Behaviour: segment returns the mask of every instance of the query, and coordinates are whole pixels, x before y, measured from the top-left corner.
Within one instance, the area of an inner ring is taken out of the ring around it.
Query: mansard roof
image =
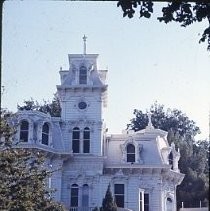
[[[33,140],[29,143],[24,143],[24,147],[27,147],[28,144],[28,148],[37,148],[41,147],[44,151],[45,150],[63,153],[65,150],[63,142],[62,133],[60,124],[61,122],[61,118],[59,117],[52,117],[48,112],[47,114],[39,111],[25,110],[20,110],[16,113],[14,121],[18,121],[19,124],[22,120],[25,120],[29,122],[30,126],[31,133],[33,134],[32,138]],[[37,128],[41,128],[45,122],[49,123],[51,129],[51,133],[52,141],[51,146],[47,146],[39,145],[38,138],[39,134],[37,134],[43,132]]]
[[[40,111],[34,110],[29,110],[23,109],[25,110],[18,110],[16,113],[16,115],[21,116],[35,116],[33,117],[37,116],[38,118],[38,116],[44,118],[52,118],[50,114],[49,113],[45,113]]]
[[[97,65],[97,60],[98,54],[69,54],[69,70],[62,70],[62,67],[60,70],[61,85],[56,86],[59,89],[70,89],[81,88],[85,87],[85,89],[92,88],[92,89],[97,88],[104,89],[105,91],[107,86],[105,83],[107,70],[98,70]],[[87,83],[85,84],[80,84],[78,81],[79,75],[79,71],[81,67],[85,67],[87,71]]]
[[[107,140],[108,138],[108,142],[107,159],[106,161],[107,165],[121,165],[123,161],[122,157],[122,153],[126,153],[126,146],[130,143],[134,145],[135,146],[135,150],[138,151],[136,155],[138,155],[138,160],[136,160],[136,165],[139,166],[161,166],[166,164],[166,162],[167,162],[163,156],[163,151],[167,149],[168,151],[166,152],[170,151],[170,147],[167,140],[167,132],[159,129],[155,129],[154,127],[146,127],[145,129],[135,132],[127,131],[127,133],[121,134],[116,134],[108,135]],[[128,165],[125,161],[125,166]]]

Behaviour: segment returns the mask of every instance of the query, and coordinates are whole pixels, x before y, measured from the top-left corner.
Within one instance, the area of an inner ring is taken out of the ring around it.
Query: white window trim
[[[40,138],[41,136],[40,144],[43,145],[53,147],[52,140],[52,126],[51,122],[47,121],[43,121],[45,122],[42,122],[41,127],[41,131],[40,134],[41,132]],[[46,145],[42,143],[42,135],[43,127],[45,123],[47,123],[49,127],[48,141],[48,145]]]
[[[140,155],[141,152],[143,148],[143,145],[134,140],[133,137],[131,137],[125,141],[124,144],[122,144],[120,145],[122,153],[122,163],[129,163],[131,162],[127,162],[127,145],[130,144],[134,145],[135,149],[135,162],[132,163],[144,164],[143,163],[143,161]]]
[[[35,142],[34,141],[33,136],[34,124],[32,120],[27,117],[23,117],[17,122],[19,122],[18,126],[17,135],[18,142],[21,142],[21,144],[26,144]],[[22,121],[27,121],[29,125],[28,130],[28,141],[26,142],[21,141],[20,138],[20,126]]]

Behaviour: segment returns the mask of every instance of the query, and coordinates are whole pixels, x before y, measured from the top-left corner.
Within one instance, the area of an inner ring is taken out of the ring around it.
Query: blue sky
[[[176,108],[181,110],[200,127],[202,134],[196,138],[207,138],[209,133],[210,85],[210,55],[206,48],[206,44],[198,44],[200,34],[207,24],[207,21],[184,28],[175,23],[168,24],[160,23],[155,19],[160,13],[161,3],[155,4],[156,11],[151,19],[138,19],[138,12],[133,19],[123,18],[121,9],[116,6],[116,2],[68,1],[5,1],[3,5],[2,62],[2,84],[5,88],[2,98],[2,106],[15,112],[17,104],[21,104],[24,100],[32,98],[39,101],[51,99],[56,91],[56,85],[60,84],[59,77],[59,68],[68,69],[68,54],[83,53],[83,45],[82,38],[85,33],[87,37],[87,53],[99,53],[98,68],[104,69],[108,68],[108,106],[105,113],[105,120],[110,133],[120,133],[132,117],[135,108],[145,111],[155,101],[170,108]]]

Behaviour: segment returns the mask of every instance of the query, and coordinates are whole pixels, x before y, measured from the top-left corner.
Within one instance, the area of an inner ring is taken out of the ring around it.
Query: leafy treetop
[[[55,93],[53,100],[50,102],[48,102],[44,100],[44,102],[43,104],[39,104],[38,102],[33,100],[33,98],[32,98],[29,100],[25,100],[23,105],[20,106],[20,105],[17,106],[18,110],[34,110],[39,111],[44,113],[48,113],[52,116],[55,117],[60,117],[61,115],[61,108],[59,100],[56,94]]]
[[[193,120],[191,120],[181,111],[177,109],[169,109],[169,108],[165,110],[164,105],[160,105],[160,104],[155,103],[151,106],[150,111],[152,115],[152,122],[154,127],[157,128],[161,129],[165,131],[173,131],[173,133],[177,133],[182,137],[188,137],[192,138],[196,135],[200,133],[200,130]],[[127,128],[136,131],[143,129],[147,126],[148,122],[148,113],[143,113],[141,110],[135,109],[133,113],[135,116],[127,126]]]

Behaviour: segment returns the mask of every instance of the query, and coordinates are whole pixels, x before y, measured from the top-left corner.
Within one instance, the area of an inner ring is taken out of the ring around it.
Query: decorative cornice
[[[51,116],[48,112],[47,114],[39,111],[29,110],[18,110],[16,113],[16,114],[18,117],[21,116],[19,117],[23,116],[27,116],[31,117],[35,116],[39,117],[50,118],[51,120]]]
[[[166,172],[163,173],[165,174],[162,174],[163,178],[163,180],[168,181],[174,182],[175,184],[179,185],[182,181],[183,180],[185,175],[181,173],[173,171],[174,170],[170,170]]]
[[[58,91],[65,90],[63,91],[68,90],[73,90],[74,92],[79,91],[79,92],[90,91],[92,92],[96,90],[105,91],[107,90],[108,85],[100,85],[102,86],[94,85],[57,85],[57,87]]]
[[[115,174],[121,170],[124,175],[135,175],[133,174],[140,175],[144,175],[142,174],[149,175],[147,174],[155,175],[164,174],[164,172],[166,172],[170,170],[171,169],[167,167],[169,166],[158,166],[160,167],[154,166],[146,166],[148,167],[143,166],[139,167],[139,165],[126,165],[128,166],[122,165],[117,166],[111,165],[113,166],[105,166],[104,171],[105,174]]]
[[[59,156],[59,158],[64,157],[62,156],[67,157],[65,156],[69,157],[73,157],[73,154],[71,153],[69,153],[62,151],[57,150],[53,148],[51,148],[48,146],[41,144],[36,144],[24,143],[18,142],[20,143],[16,145],[15,148],[27,149],[42,151],[40,152],[46,153],[46,157],[54,155]]]
[[[96,123],[96,122],[92,120],[84,119],[84,117],[80,119],[79,117],[77,120],[73,120],[66,122],[64,122],[65,126],[66,124],[69,130],[69,132],[72,132],[72,129],[75,127],[89,127],[92,131],[93,129],[93,128]]]

